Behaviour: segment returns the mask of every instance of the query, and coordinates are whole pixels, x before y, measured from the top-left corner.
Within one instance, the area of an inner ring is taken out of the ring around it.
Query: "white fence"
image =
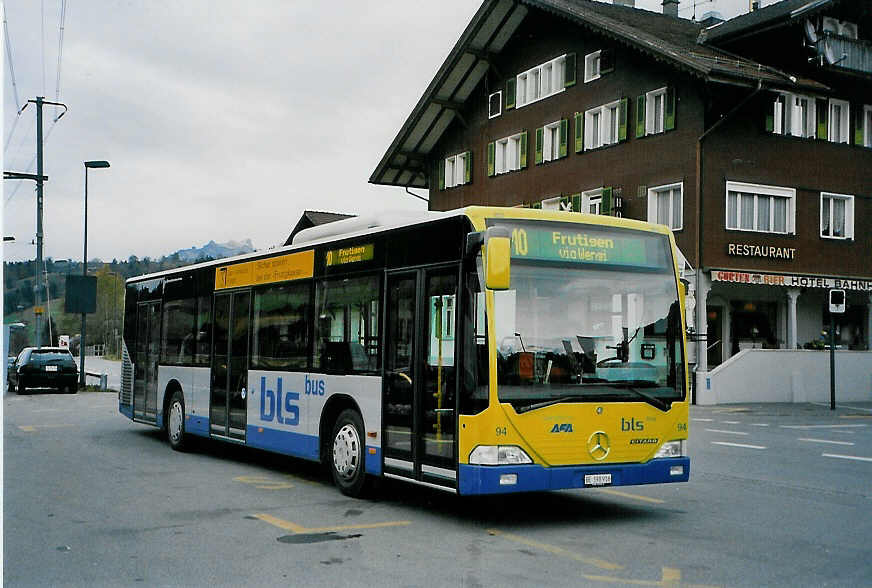
[[[711,371],[697,374],[696,389],[696,400],[698,405],[768,402],[830,402],[830,351],[745,349]],[[835,354],[836,402],[872,401],[872,351],[843,351],[837,350]]]

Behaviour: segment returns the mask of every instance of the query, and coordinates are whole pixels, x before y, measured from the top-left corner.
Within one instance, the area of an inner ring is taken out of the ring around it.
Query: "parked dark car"
[[[14,390],[19,394],[23,394],[29,388],[54,388],[69,393],[77,392],[78,372],[74,358],[67,348],[53,347],[44,347],[38,348],[30,347],[24,349],[19,355],[9,370],[7,376],[9,390]]]

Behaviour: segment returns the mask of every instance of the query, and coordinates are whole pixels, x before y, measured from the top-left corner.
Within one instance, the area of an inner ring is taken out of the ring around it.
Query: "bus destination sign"
[[[309,278],[313,277],[314,261],[314,249],[302,252],[279,256],[231,265],[216,267],[215,280],[215,290],[232,288]]]
[[[507,226],[511,232],[511,258],[544,261],[553,261],[599,265],[624,266],[651,268],[668,268],[664,236],[640,233],[636,234],[628,230],[594,229],[583,225],[557,224],[550,226],[523,225],[519,224]]]
[[[351,263],[370,261],[374,258],[374,243],[367,244],[327,251],[326,256],[326,266],[329,267]]]

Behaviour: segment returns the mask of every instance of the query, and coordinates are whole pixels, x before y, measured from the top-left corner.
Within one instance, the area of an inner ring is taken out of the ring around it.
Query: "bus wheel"
[[[357,498],[363,494],[366,478],[364,467],[363,423],[361,417],[357,411],[350,409],[345,409],[339,416],[333,428],[333,439],[331,457],[332,466],[331,470],[335,484],[343,494]]]
[[[167,410],[166,420],[167,424],[167,434],[170,445],[175,450],[180,451],[184,449],[186,444],[186,436],[184,424],[184,405],[181,392],[175,391],[173,395]]]

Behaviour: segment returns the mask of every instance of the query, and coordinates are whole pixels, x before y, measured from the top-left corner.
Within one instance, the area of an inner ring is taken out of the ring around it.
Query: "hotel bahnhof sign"
[[[215,290],[287,281],[312,277],[314,265],[314,249],[302,252],[284,255],[218,267],[215,272]]]
[[[726,282],[768,286],[817,288],[828,289],[841,289],[859,291],[872,292],[872,280],[866,280],[830,277],[818,277],[744,272],[725,270],[711,270],[711,278],[713,282]]]

